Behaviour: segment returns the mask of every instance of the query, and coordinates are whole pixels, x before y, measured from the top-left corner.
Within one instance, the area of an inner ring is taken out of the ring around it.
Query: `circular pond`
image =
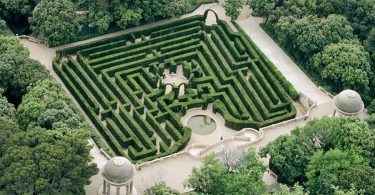
[[[214,120],[210,117],[206,115],[196,115],[194,116],[193,116],[188,120],[187,125],[190,129],[191,127],[192,132],[197,134],[200,135],[206,135],[210,134],[214,131],[216,130],[216,124]]]

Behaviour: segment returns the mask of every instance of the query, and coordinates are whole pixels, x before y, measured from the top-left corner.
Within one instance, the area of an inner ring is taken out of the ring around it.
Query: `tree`
[[[249,0],[247,3],[252,9],[253,10],[252,15],[257,16],[266,16],[268,17],[271,13],[271,11],[275,8],[277,1],[278,0]]]
[[[7,99],[4,97],[2,95],[4,91],[0,88],[0,117],[11,121],[15,121],[16,117],[15,118],[16,112],[16,110],[13,104],[9,103]]]
[[[371,166],[375,167],[375,146],[373,142],[375,139],[375,131],[369,127],[368,123],[358,118],[355,117],[351,118],[345,119],[340,128],[336,128],[332,130],[331,134],[336,138],[334,139],[332,145],[336,148],[343,150],[351,150],[356,152],[369,160]]]
[[[266,187],[264,181],[262,180],[265,170],[263,163],[259,157],[256,153],[254,149],[249,149],[248,151],[244,152],[242,156],[239,161],[238,168],[233,174],[227,170],[226,181],[226,185],[224,191],[220,194],[230,194],[249,195],[253,195],[262,194],[266,191]]]
[[[305,169],[309,161],[315,150],[311,141],[301,139],[294,135],[289,136],[280,136],[275,140],[267,144],[265,148],[261,149],[261,156],[265,157],[270,154],[269,167],[274,173],[278,175],[277,180],[282,183],[292,185],[297,182],[303,182],[306,180],[305,173]]]
[[[35,8],[32,15],[29,19],[30,24],[34,35],[38,36],[42,36],[44,41],[50,46],[54,46],[63,44],[73,40],[78,30],[78,24],[76,16],[74,10],[74,5],[71,1],[67,0],[42,0]]]
[[[66,129],[58,129],[54,131],[47,131],[44,129],[36,128],[25,131],[20,131],[13,134],[8,138],[2,148],[3,154],[0,158],[0,189],[2,193],[7,194],[85,194],[84,186],[90,183],[89,178],[97,173],[98,170],[95,164],[91,163],[91,159],[87,139],[87,135],[86,131],[76,129],[73,131]]]
[[[324,16],[331,14],[338,14],[346,16],[351,23],[352,27],[354,28],[355,32],[361,40],[365,39],[369,31],[374,27],[375,23],[375,0],[340,0],[342,1],[334,0],[320,0],[318,5],[317,14]]]
[[[3,91],[4,90],[0,89],[0,156],[2,156],[2,154],[1,147],[11,134],[17,131],[18,131],[18,126],[16,122],[15,123],[16,117],[15,118],[16,113],[16,110],[13,104],[9,103],[6,98],[2,96]]]
[[[336,149],[324,153],[321,151],[317,152],[313,155],[311,160],[308,165],[306,170],[306,174],[308,179],[306,183],[307,190],[312,194],[332,194],[335,190],[331,187],[339,184],[340,175],[347,171],[350,167],[355,166],[368,166],[368,162],[361,156],[355,153],[348,151],[343,151]]]
[[[9,94],[15,97],[19,98],[26,93],[26,90],[28,86],[34,83],[34,85],[37,81],[42,80],[48,77],[49,72],[37,61],[24,56],[12,50],[12,51],[7,52],[0,55],[0,87],[6,90],[10,91]]]
[[[88,10],[88,12],[85,18],[89,28],[93,28],[97,30],[98,32],[102,32],[106,31],[109,27],[111,22],[113,21],[113,17],[111,13],[108,11],[109,3],[105,1],[97,0],[88,0],[82,2],[82,7]]]
[[[22,15],[30,16],[33,10],[37,3],[37,1],[35,0],[0,0],[0,5],[2,5],[5,9],[7,12],[16,13]]]
[[[269,194],[276,195],[307,195],[310,193],[304,192],[304,188],[297,183],[291,188],[290,188],[286,185],[281,184],[279,189],[276,190]]]
[[[118,7],[115,12],[115,17],[116,23],[120,28],[124,29],[129,25],[133,25],[137,26],[139,25],[142,18],[141,14],[143,10],[139,9],[133,9],[135,10],[130,9],[126,9],[123,7]]]
[[[356,0],[356,5],[355,9],[350,12],[351,15],[347,16],[352,23],[353,28],[355,29],[355,33],[362,39],[365,39],[372,28],[375,27],[375,0],[358,0],[357,2]]]
[[[10,52],[12,51],[26,58],[29,57],[29,53],[28,49],[23,46],[20,42],[18,38],[14,37],[9,37],[1,35],[0,36],[0,55],[2,55],[8,52]]]
[[[322,78],[328,82],[332,82],[336,86],[334,90],[339,91],[348,88],[364,92],[369,91],[369,81],[373,76],[370,64],[370,58],[369,54],[365,51],[364,47],[357,42],[351,41],[346,41],[335,44],[331,44],[325,47],[323,51],[313,56],[311,65],[318,71],[319,71]]]
[[[278,39],[289,51],[293,51],[293,56],[302,61],[307,61],[313,55],[323,50],[325,46],[333,43],[337,43],[343,40],[349,40],[354,39],[353,30],[346,18],[342,16],[336,15],[330,15],[326,18],[320,18],[313,16],[305,17],[301,19],[291,16],[285,17],[281,17],[275,25],[275,31]]]
[[[375,114],[371,114],[370,116],[366,121],[371,129],[375,129]]]
[[[362,191],[364,194],[369,195],[375,194],[375,169],[371,168],[370,166],[364,165],[358,165],[356,166],[352,166],[348,168],[349,169],[344,172],[341,173],[339,177],[337,186],[338,186],[343,189],[350,189],[353,187],[358,190]]]
[[[224,7],[226,15],[230,17],[231,17],[232,20],[236,20],[239,16],[243,7],[244,3],[245,3],[244,0],[225,0],[224,3],[223,7]]]
[[[13,120],[9,120],[11,119],[1,116],[0,117],[0,156],[2,156],[4,151],[3,152],[2,147],[8,138],[13,134],[19,131],[19,129],[17,123]]]
[[[367,51],[371,52],[375,52],[375,26],[369,33],[365,42],[365,44]]]
[[[145,190],[144,195],[179,195],[180,193],[176,190],[173,189],[166,185],[167,184],[163,181]]]
[[[212,194],[219,194],[223,192],[223,188],[226,184],[225,179],[224,181],[224,176],[226,172],[224,165],[216,158],[214,154],[210,154],[205,156],[203,160],[203,165],[199,168],[193,168],[191,175],[189,177],[185,183],[186,186],[194,189],[197,193]]]
[[[83,120],[81,116],[77,114],[77,110],[73,110],[74,106],[70,99],[63,91],[60,85],[55,80],[49,79],[37,82],[33,88],[24,96],[22,102],[19,106],[17,112],[17,121],[21,129],[24,130],[31,126],[39,126],[48,129],[53,129],[61,127],[76,128],[80,128],[86,125]]]
[[[6,23],[3,19],[2,21],[0,17],[0,35],[3,35],[5,32],[6,27]]]
[[[204,158],[202,167],[198,169],[194,168],[185,185],[194,189],[196,193],[225,195],[226,194],[253,195],[265,193],[265,185],[262,179],[265,169],[259,158],[256,154],[255,151],[250,149],[250,150],[244,153],[241,161],[240,159],[237,171],[227,170],[223,163],[212,154],[209,155]]]

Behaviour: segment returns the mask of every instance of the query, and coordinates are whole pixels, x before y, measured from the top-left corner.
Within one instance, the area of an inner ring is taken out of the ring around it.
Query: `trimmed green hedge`
[[[248,36],[240,28],[238,32],[233,32],[227,23],[219,20],[218,24],[211,27],[204,26],[203,16],[195,16],[140,31],[134,32],[57,51],[59,57],[55,60],[53,68],[89,117],[107,143],[117,155],[127,156],[135,162],[142,162],[172,154],[184,148],[189,141],[192,131],[181,123],[181,118],[190,108],[199,108],[206,109],[209,103],[213,103],[213,111],[221,114],[225,121],[226,126],[238,130],[245,128],[258,128],[295,117],[296,110],[292,103],[291,97],[295,98],[294,89],[250,40]],[[188,80],[187,84],[175,85],[163,83],[163,74],[177,71],[182,65],[183,74]],[[185,85],[185,94],[179,96],[180,86]],[[170,93],[165,92],[172,85]]]

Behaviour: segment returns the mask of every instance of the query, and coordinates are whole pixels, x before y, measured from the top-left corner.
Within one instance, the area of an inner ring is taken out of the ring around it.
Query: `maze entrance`
[[[208,104],[213,103],[213,111],[222,114],[227,127],[237,130],[250,127],[255,129],[295,117],[297,111],[279,79],[283,78],[255,47],[249,37],[238,28],[239,32],[233,32],[225,22],[220,20],[213,26],[205,26],[205,16],[195,16],[148,29],[90,43],[58,51],[58,56],[53,63],[54,69],[116,155],[128,156],[133,161],[146,161],[177,152],[185,147],[191,137],[191,129],[182,125],[180,120],[185,114],[188,109],[199,107],[206,110]],[[175,73],[180,66],[186,82],[177,84],[163,83],[165,69]]]

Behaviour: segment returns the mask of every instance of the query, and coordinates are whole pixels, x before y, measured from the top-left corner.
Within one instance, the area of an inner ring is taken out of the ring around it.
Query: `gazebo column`
[[[104,179],[103,181],[103,188],[102,193],[105,194],[106,194],[106,189],[107,183]]]
[[[130,195],[130,188],[129,184],[127,185],[126,186],[126,195]]]
[[[130,194],[133,190],[133,181],[132,180],[129,186],[130,188]]]
[[[118,187],[120,186],[116,187],[116,195],[120,195],[120,187]]]
[[[107,190],[107,194],[110,195],[110,185],[111,187],[110,183],[107,187],[108,187]]]

